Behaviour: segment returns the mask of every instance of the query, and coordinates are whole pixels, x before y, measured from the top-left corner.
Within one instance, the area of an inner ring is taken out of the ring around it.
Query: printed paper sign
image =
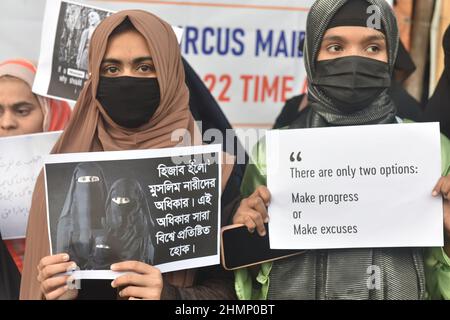
[[[155,266],[163,272],[206,266],[219,263],[220,184],[221,145],[130,151],[100,152],[50,155],[46,160],[45,168],[49,234],[53,254],[65,252],[77,263],[83,278],[114,278],[115,274],[109,270],[111,264],[122,261],[138,260]]]
[[[42,133],[1,138],[0,139],[0,228],[3,239],[13,239],[25,237],[29,211],[31,205],[31,201],[36,179],[43,165],[43,157],[49,153],[61,134],[61,131],[57,132]]]
[[[267,161],[268,187],[272,195],[269,211],[270,246],[274,249],[312,249],[386,247],[426,247],[443,245],[443,216],[442,199],[430,196],[441,174],[441,165],[439,125],[435,123],[400,124],[285,130],[275,130],[267,132]]]

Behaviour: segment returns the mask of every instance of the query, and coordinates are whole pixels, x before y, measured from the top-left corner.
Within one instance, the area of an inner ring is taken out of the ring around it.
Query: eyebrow
[[[33,103],[25,101],[21,101],[17,102],[10,106],[11,108],[16,109],[21,107],[28,106],[34,107]],[[0,107],[4,108],[5,106],[1,104],[0,103]]]
[[[380,35],[374,35],[368,36],[364,38],[364,42],[381,41],[385,41],[385,36],[382,34],[378,34]]]
[[[342,42],[346,42],[345,38],[341,36],[336,35],[333,35],[329,36],[325,36],[323,39],[323,41],[331,41]]]
[[[383,41],[385,40],[385,36],[382,34],[378,34],[380,35],[372,35],[364,37],[363,42],[368,43],[366,42],[379,41]],[[347,42],[345,38],[341,36],[335,35],[330,35],[332,36],[327,36],[323,38],[323,41],[331,41],[342,42],[346,43]]]
[[[148,56],[143,56],[145,57],[139,57],[132,60],[133,65],[134,64],[137,64],[146,61],[153,61],[152,57]],[[111,58],[107,58],[103,60],[102,59],[102,64],[106,63],[121,64],[122,64],[122,61],[118,59]]]

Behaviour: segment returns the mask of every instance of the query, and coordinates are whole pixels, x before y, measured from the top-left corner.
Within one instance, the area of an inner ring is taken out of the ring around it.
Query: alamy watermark
[[[371,5],[367,7],[366,13],[370,15],[367,20],[367,24],[366,24],[368,28],[372,28],[374,29],[381,30],[382,26],[381,25],[381,11],[378,5]]]
[[[366,282],[367,288],[370,290],[380,290],[381,288],[381,269],[379,266],[375,265],[371,265],[367,268],[366,272],[368,275]]]

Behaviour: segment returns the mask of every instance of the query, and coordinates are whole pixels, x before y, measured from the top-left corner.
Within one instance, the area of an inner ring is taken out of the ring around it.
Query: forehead
[[[374,38],[372,39],[378,38],[385,41],[385,37],[383,33],[375,29],[366,27],[354,26],[342,26],[338,27],[331,28],[326,31],[324,35],[323,40],[327,40],[327,38],[335,37],[339,37],[349,42],[357,42],[364,41],[369,38]]]
[[[28,84],[24,81],[14,77],[0,77],[0,102],[6,100],[10,101],[17,100],[28,100],[33,98],[33,93],[32,95],[31,89]]]
[[[148,45],[145,39],[138,31],[134,30],[128,30],[121,33],[114,35],[109,38],[104,58],[112,58],[121,60],[124,59],[129,59],[134,57],[138,57],[151,56],[150,49],[149,51]]]

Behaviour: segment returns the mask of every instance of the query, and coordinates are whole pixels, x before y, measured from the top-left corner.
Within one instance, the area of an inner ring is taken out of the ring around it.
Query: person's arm
[[[427,290],[428,294],[431,299],[450,299],[450,175],[450,141],[441,134],[441,150],[442,173],[443,177],[438,182],[433,191],[434,196],[443,196],[444,220],[444,226],[445,238],[444,247],[431,248],[426,251],[425,262],[425,269]]]
[[[267,182],[265,156],[265,144],[262,139],[253,150],[252,156],[245,172],[241,188],[241,196],[244,198],[239,207],[233,219],[233,223],[243,223],[250,229],[258,223],[257,229],[260,234],[265,231],[263,223],[264,218],[254,220],[245,218],[247,212],[253,212],[255,209],[266,213],[265,207],[270,200],[270,194],[266,187]],[[235,271],[235,288],[238,299],[243,300],[255,299],[262,300],[267,299],[269,284],[269,275],[273,264],[269,262],[250,268],[242,268]]]
[[[244,198],[248,197],[261,185],[265,186],[267,183],[266,169],[265,156],[265,140],[261,140],[254,148],[245,172],[241,186],[241,196]]]
[[[450,300],[450,259],[448,255],[444,252],[443,248],[428,248],[425,261],[425,270],[427,291],[430,299],[441,299]]]
[[[448,243],[444,246],[444,251],[448,258],[449,256],[450,258],[450,246],[449,241],[450,243],[450,238],[447,238],[446,242]]]
[[[270,193],[266,186],[267,182],[265,155],[265,140],[261,140],[254,148],[250,162],[247,166],[241,187],[242,200],[233,218],[233,224],[245,224],[251,233],[256,229],[261,236],[265,236],[265,230],[264,223],[268,221],[268,215],[267,210],[270,200]]]

